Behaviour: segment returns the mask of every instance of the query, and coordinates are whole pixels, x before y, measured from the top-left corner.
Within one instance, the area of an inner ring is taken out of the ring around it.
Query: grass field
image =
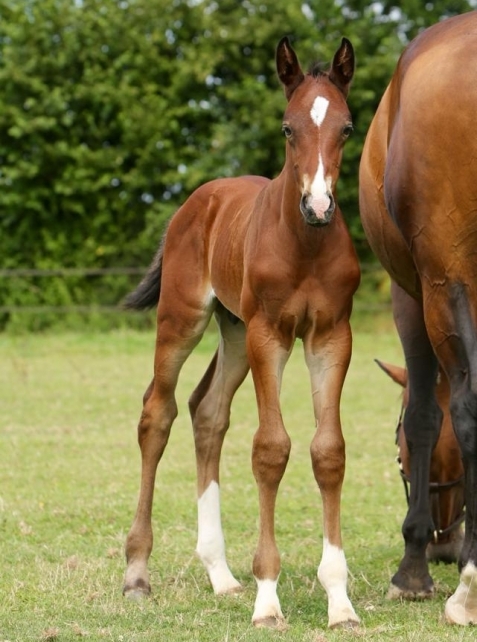
[[[207,364],[215,344],[214,333],[208,334],[183,371],[178,392],[180,413],[159,471],[154,512],[155,546],[150,563],[154,596],[140,604],[127,602],[121,594],[124,565],[123,545],[134,514],[139,482],[139,452],[135,440],[142,395],[150,379],[154,338],[152,333],[71,334],[39,336],[0,336],[2,424],[0,434],[0,642],[89,640],[130,642],[249,641],[317,642],[354,639],[420,641],[475,639],[475,630],[451,628],[442,622],[443,603],[457,582],[456,567],[434,566],[437,596],[432,602],[392,603],[385,599],[388,582],[403,552],[400,528],[406,504],[396,465],[393,433],[400,406],[400,391],[373,363],[375,357],[402,363],[400,347],[390,325],[355,329],[354,354],[344,393],[342,411],[347,448],[347,465],[342,514],[343,534],[350,572],[349,587],[353,603],[363,623],[355,632],[327,631],[325,595],[315,576],[321,553],[321,505],[310,467],[308,447],[314,430],[308,379],[299,344],[286,370],[283,391],[283,412],[293,444],[290,462],[280,490],[277,513],[277,537],[283,560],[279,592],[288,627],[284,633],[254,629],[250,624],[256,587],[250,570],[257,534],[257,496],[250,464],[251,440],[256,427],[256,412],[250,377],[237,395],[232,424],[224,449],[222,469],[223,519],[231,568],[245,586],[242,595],[217,599],[212,593],[204,571],[194,555],[196,531],[195,468],[191,431],[186,406],[187,398]]]

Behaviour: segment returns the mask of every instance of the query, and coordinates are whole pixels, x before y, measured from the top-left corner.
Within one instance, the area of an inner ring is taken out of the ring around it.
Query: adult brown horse
[[[276,495],[287,464],[291,443],[282,421],[279,398],[283,370],[297,338],[302,338],[311,382],[316,431],[311,442],[312,468],[323,498],[324,550],[317,574],[328,595],[329,626],[359,622],[347,595],[347,569],[340,532],[340,501],[345,463],[345,450],[340,421],[340,397],[351,354],[350,316],[353,296],[359,281],[359,265],[334,194],[344,144],[353,127],[346,99],[354,71],[354,55],[351,43],[344,38],[327,74],[316,69],[305,75],[287,38],[282,39],[276,50],[276,66],[288,103],[281,127],[287,142],[285,168],[274,181],[255,176],[215,180],[198,188],[172,218],[163,242],[146,276],[126,304],[138,309],[158,304],[154,377],[145,394],[138,434],[142,457],[142,481],[136,516],[126,542],[127,568],[123,593],[133,596],[150,593],[147,563],[152,547],[151,515],[156,468],[165,448],[177,409],[174,393],[180,369],[215,314],[220,332],[219,346],[206,373],[190,399],[197,463],[198,485],[198,552],[216,594],[236,591],[240,586],[226,564],[219,503],[219,462],[223,440],[229,425],[231,400],[248,372],[252,371],[260,423],[253,442],[252,467],[258,487],[260,510],[259,540],[252,566],[258,589],[252,621],[257,626],[282,627],[283,617],[277,593],[280,559],[274,532]]]
[[[449,405],[450,395],[449,381],[440,367],[435,385],[435,395],[442,414],[442,424],[439,437],[431,455],[430,474],[428,488],[432,518],[435,530],[433,536],[426,549],[426,556],[428,561],[452,563],[457,561],[462,548],[463,535],[462,523],[465,515],[464,508],[464,474],[460,450],[452,424]],[[410,454],[403,427],[403,420],[409,401],[409,390],[407,369],[376,360],[381,369],[404,389],[401,410],[396,431],[396,442],[398,446],[398,462],[408,504],[410,499],[409,486],[411,470]],[[409,313],[407,305],[413,301],[394,282],[392,286],[394,318],[401,328],[412,317]],[[391,598],[396,590],[393,585],[391,589]],[[401,595],[399,588],[396,594]]]
[[[360,170],[360,205],[363,224],[370,243],[383,265],[408,299],[406,320],[397,319],[397,326],[404,349],[409,379],[409,402],[404,419],[404,428],[411,458],[411,482],[410,505],[403,527],[405,554],[391,582],[396,594],[406,597],[432,594],[433,587],[424,552],[436,529],[431,516],[428,486],[432,450],[438,439],[442,414],[434,392],[439,365],[449,379],[451,416],[462,454],[465,473],[465,539],[459,561],[460,584],[447,602],[445,611],[448,621],[461,624],[477,623],[477,256],[477,137],[472,135],[477,101],[477,12],[471,12],[444,21],[423,32],[405,50],[370,127],[363,152]]]

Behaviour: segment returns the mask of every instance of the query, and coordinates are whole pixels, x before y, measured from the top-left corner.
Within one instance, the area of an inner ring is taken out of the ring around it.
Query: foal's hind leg
[[[216,595],[240,590],[240,584],[233,576],[228,567],[225,556],[225,547],[220,514],[219,479],[219,462],[224,438],[229,425],[231,402],[235,392],[243,381],[249,369],[245,346],[245,328],[242,322],[233,323],[229,318],[227,312],[223,311],[218,317],[221,339],[219,347],[204,377],[190,399],[189,404],[193,424],[197,463],[198,517],[198,537],[196,551],[207,571],[213,589]]]
[[[147,563],[152,549],[153,539],[151,520],[154,486],[157,466],[167,444],[172,423],[177,415],[177,406],[174,394],[180,370],[184,362],[200,339],[210,317],[210,312],[203,310],[200,317],[195,319],[195,323],[191,323],[191,319],[178,314],[173,317],[160,314],[163,301],[161,294],[158,318],[158,330],[155,355],[154,377],[144,396],[144,405],[138,428],[138,438],[142,460],[141,486],[136,515],[126,541],[126,550],[127,566],[123,589],[123,593],[128,597],[135,598],[151,593]]]

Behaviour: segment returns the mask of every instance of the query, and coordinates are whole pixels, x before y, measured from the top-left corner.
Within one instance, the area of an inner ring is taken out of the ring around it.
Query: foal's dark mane
[[[326,77],[328,74],[324,69],[324,63],[319,61],[315,61],[315,62],[311,64],[307,74],[311,75],[314,78]]]

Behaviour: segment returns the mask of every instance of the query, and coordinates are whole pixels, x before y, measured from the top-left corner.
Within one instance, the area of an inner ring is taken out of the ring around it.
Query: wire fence
[[[0,279],[59,278],[77,277],[87,279],[92,277],[137,276],[139,280],[147,272],[147,267],[74,268],[61,268],[47,269],[23,268],[13,269],[0,269]],[[32,313],[36,314],[47,313],[65,314],[76,313],[96,313],[115,314],[123,312],[120,304],[114,305],[77,305],[73,304],[63,305],[52,305],[39,303],[34,305],[0,305],[0,313]],[[383,301],[373,296],[369,297],[358,292],[354,304],[354,309],[366,312],[385,310],[390,309],[390,302],[389,297],[385,296]],[[384,272],[379,265],[371,263],[361,263],[361,270],[363,275],[371,275]]]
[[[23,268],[11,269],[0,269],[0,279],[16,279],[59,278],[66,279],[70,277],[82,278],[119,276],[117,277],[132,276],[142,277],[146,271],[147,267],[121,267],[99,268],[70,268],[60,267],[49,269]],[[40,302],[36,304],[16,305],[0,305],[0,313],[26,313],[39,314],[53,313],[63,315],[74,313],[97,313],[116,314],[123,311],[120,305],[100,305],[96,304],[88,305],[81,304],[53,305]]]
[[[115,275],[143,275],[147,268],[143,267],[114,267],[110,268],[67,268],[43,269],[31,269],[27,268],[9,269],[0,269],[0,278],[31,277],[47,277],[58,276],[62,277],[73,276],[83,276],[87,277],[92,276]]]

